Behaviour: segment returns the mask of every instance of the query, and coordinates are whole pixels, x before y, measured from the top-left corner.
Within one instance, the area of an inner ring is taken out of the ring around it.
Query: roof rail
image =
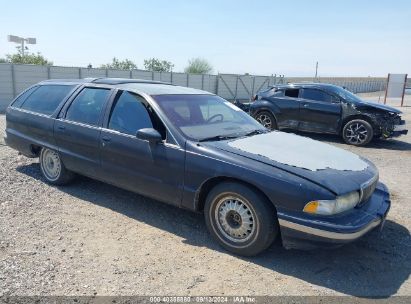
[[[117,78],[96,78],[91,81],[90,82],[98,84],[110,84],[114,85],[118,84],[135,83],[141,83],[154,84],[158,84],[173,85],[170,83],[159,81],[141,79],[137,79]]]

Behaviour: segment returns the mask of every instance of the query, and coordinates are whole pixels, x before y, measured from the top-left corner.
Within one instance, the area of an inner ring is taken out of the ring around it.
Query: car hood
[[[360,189],[361,185],[373,178],[379,173],[372,163],[348,151],[305,137],[293,134],[276,131],[227,141],[220,141],[204,143],[209,146],[224,151],[278,168],[303,178],[322,186],[338,195]]]
[[[362,101],[357,104],[362,105],[364,105],[368,107],[371,107],[377,109],[391,112],[399,114],[403,113],[401,111],[393,107],[381,104],[375,102],[367,101],[362,100]]]

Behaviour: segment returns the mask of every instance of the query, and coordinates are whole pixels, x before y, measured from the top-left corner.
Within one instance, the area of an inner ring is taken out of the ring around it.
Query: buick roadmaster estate
[[[228,101],[204,91],[162,83],[132,79],[116,79],[103,78],[97,79],[44,81],[27,89],[11,103],[6,112],[6,144],[29,157],[38,157],[42,174],[49,183],[59,185],[67,184],[79,173],[178,207],[204,213],[206,225],[217,242],[232,253],[248,256],[255,255],[266,249],[278,237],[285,248],[312,248],[318,246],[337,246],[357,239],[384,222],[390,207],[389,192],[379,180],[377,168],[369,161],[350,152],[302,136],[269,130]]]

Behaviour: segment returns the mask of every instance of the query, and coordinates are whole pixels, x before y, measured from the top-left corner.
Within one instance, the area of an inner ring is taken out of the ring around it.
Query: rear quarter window
[[[21,107],[21,106],[29,95],[35,91],[38,87],[39,86],[36,86],[28,89],[15,99],[11,105],[13,107]]]
[[[67,95],[72,91],[75,86],[73,85],[42,85],[32,92],[22,103],[21,108],[27,110],[43,114],[50,115],[56,110],[58,106]]]

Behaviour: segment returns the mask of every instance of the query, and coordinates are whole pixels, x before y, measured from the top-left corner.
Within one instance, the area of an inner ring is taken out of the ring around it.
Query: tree
[[[194,58],[190,60],[189,59],[188,65],[184,70],[186,73],[203,74],[211,73],[213,69],[212,65],[206,60],[201,58]]]
[[[148,59],[145,59],[144,62],[144,66],[146,70],[160,72],[171,72],[174,66],[175,65],[170,62],[165,60],[160,60],[156,58],[152,58]]]
[[[5,58],[0,58],[0,63],[6,63],[7,62]]]
[[[5,62],[9,63],[24,64],[46,65],[51,65],[54,63],[44,58],[46,57],[42,56],[40,52],[37,52],[37,54],[33,53],[25,52],[22,51],[20,46],[16,47],[18,51],[16,54],[7,54],[6,57]],[[29,51],[27,47],[25,47],[25,51]]]
[[[104,64],[99,67],[102,68],[107,69],[111,69],[128,70],[137,69],[137,65],[132,61],[128,59],[123,60],[119,60],[115,57],[114,56],[111,63]]]

